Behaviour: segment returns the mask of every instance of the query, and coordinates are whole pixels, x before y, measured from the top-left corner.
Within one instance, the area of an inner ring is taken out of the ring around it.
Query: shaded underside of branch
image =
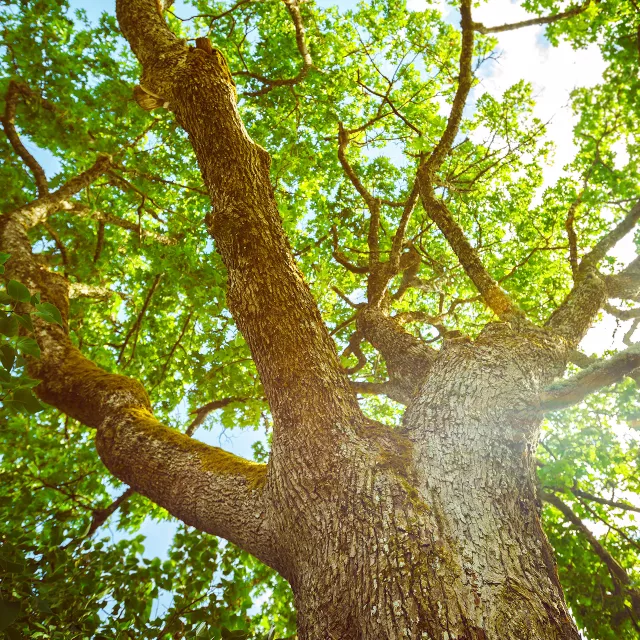
[[[391,399],[402,404],[407,405],[411,402],[412,396],[405,391],[402,386],[389,381],[379,383],[363,381],[352,381],[351,386],[355,393],[363,395],[385,395]]]
[[[365,307],[359,313],[356,320],[359,331],[384,358],[391,382],[400,392],[393,392],[398,397],[410,398],[427,375],[430,367],[438,353],[418,338],[404,330],[398,322],[379,309],[372,307]]]

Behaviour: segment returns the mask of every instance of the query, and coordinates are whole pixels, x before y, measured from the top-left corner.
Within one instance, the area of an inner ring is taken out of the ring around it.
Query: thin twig
[[[121,364],[126,348],[132,336],[135,336],[133,350],[127,362],[124,366],[127,366],[134,356],[139,330],[143,319],[152,298],[159,284],[163,274],[159,273],[155,277],[148,291],[140,311],[135,321],[131,326],[125,337],[124,341],[121,347],[117,363]]]
[[[20,85],[13,80],[10,80],[5,98],[5,111],[1,121],[6,135],[11,145],[16,153],[30,170],[34,177],[38,197],[42,197],[49,194],[49,190],[45,172],[41,166],[33,156],[26,148],[20,139],[14,124],[18,101],[21,93]]]

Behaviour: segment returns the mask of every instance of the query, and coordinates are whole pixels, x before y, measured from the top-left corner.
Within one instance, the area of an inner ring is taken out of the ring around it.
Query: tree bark
[[[187,48],[167,28],[153,0],[117,0],[118,20],[143,68],[142,89],[170,107],[190,137],[214,209],[206,221],[229,273],[228,305],[251,350],[275,421],[269,466],[256,465],[173,432],[154,420],[149,399],[140,383],[99,370],[74,348],[63,328],[38,324],[36,332],[43,355],[32,371],[43,381],[36,390],[43,399],[97,430],[97,448],[105,464],[117,476],[189,524],[227,538],[277,569],[292,585],[298,611],[299,635],[302,640],[428,638],[434,640],[575,640],[579,637],[567,611],[549,545],[541,529],[535,483],[534,455],[541,421],[540,393],[565,370],[566,344],[550,331],[517,322],[518,332],[505,322],[488,325],[474,344],[450,342],[439,353],[421,345],[381,312],[368,308],[359,320],[363,331],[388,359],[394,383],[401,382],[408,405],[402,429],[390,429],[363,416],[311,294],[290,252],[269,181],[269,155],[249,138],[236,108],[234,85],[221,52]],[[76,182],[6,217],[0,230],[0,246],[13,254],[7,270],[59,306],[66,319],[68,284],[59,276],[36,269],[26,232],[79,190]],[[511,303],[487,273],[450,214],[433,201],[429,181],[453,141],[458,125],[453,119],[421,176],[421,196],[490,307],[502,318],[519,318]],[[464,64],[468,67],[473,47],[469,1],[464,0]],[[455,105],[458,122],[471,79],[468,72]],[[109,163],[102,159],[93,173],[99,175]]]
[[[296,596],[301,638],[395,638],[547,640],[579,637],[565,605],[550,547],[540,525],[540,503],[536,492],[534,459],[541,415],[531,408],[545,384],[562,370],[563,351],[556,340],[538,332],[523,336],[506,325],[491,325],[475,343],[450,343],[430,366],[429,376],[407,409],[402,431],[385,445],[372,446],[381,430],[373,425],[351,444],[343,463],[324,482],[334,488],[328,499],[319,502],[317,493],[300,493],[298,509],[312,511],[311,528],[296,526],[293,571],[289,576]]]

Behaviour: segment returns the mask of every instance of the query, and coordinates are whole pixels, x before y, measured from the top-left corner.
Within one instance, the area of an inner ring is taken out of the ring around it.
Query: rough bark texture
[[[249,139],[235,108],[235,95],[221,53],[186,49],[164,28],[161,17],[151,12],[149,1],[119,1],[118,14],[123,32],[144,66],[143,84],[169,103],[191,139],[214,208],[207,222],[229,272],[228,304],[250,347],[274,415],[274,440],[264,492],[269,522],[280,545],[277,567],[292,584],[298,609],[300,638],[577,638],[566,611],[549,548],[540,528],[532,462],[540,415],[526,413],[542,382],[549,382],[563,369],[562,349],[542,332],[531,341],[513,336],[508,327],[475,346],[454,346],[438,356],[404,336],[383,313],[369,310],[361,314],[360,328],[386,356],[394,378],[411,381],[413,393],[421,380],[430,375],[407,412],[404,435],[370,422],[362,416],[310,294],[291,256],[270,185],[268,154]],[[468,271],[499,314],[511,307],[489,277],[474,267]],[[434,151],[434,163],[441,162],[457,127],[447,127],[448,138]],[[468,58],[472,47],[469,13],[463,47]],[[461,80],[467,93],[471,81],[468,73]],[[370,235],[376,235],[373,206]]]
[[[579,638],[567,611],[549,545],[541,529],[534,465],[544,391],[564,370],[570,347],[578,341],[606,298],[604,280],[590,267],[544,330],[527,323],[485,268],[452,215],[434,195],[432,180],[454,141],[472,80],[473,24],[468,0],[462,2],[463,41],[459,87],[443,137],[421,169],[401,222],[405,225],[418,195],[489,307],[506,322],[489,324],[475,342],[451,341],[438,353],[405,332],[383,309],[388,281],[401,267],[402,228],[398,232],[388,273],[371,287],[369,305],[358,314],[358,329],[386,359],[391,386],[408,405],[402,429],[393,430],[364,417],[309,290],[291,254],[269,180],[269,155],[249,138],[237,111],[235,88],[222,53],[206,46],[188,48],[167,29],[154,0],[117,0],[120,28],[144,68],[140,91],[169,106],[190,137],[213,206],[206,222],[229,273],[228,305],[250,348],[274,418],[273,446],[268,467],[256,465],[177,433],[154,420],[147,394],[138,382],[100,370],[74,348],[63,328],[38,322],[36,334],[44,355],[31,371],[43,381],[37,392],[46,401],[97,430],[97,449],[108,468],[118,477],[189,524],[227,538],[280,571],[292,584],[299,616],[299,637],[305,640],[328,639],[428,638],[434,640],[557,640]],[[110,159],[102,157],[90,171],[2,219],[0,248],[13,254],[6,271],[57,305],[66,318],[69,286],[61,276],[45,271],[33,261],[27,231],[59,208],[74,207],[65,201],[108,168]],[[371,205],[370,247],[376,247],[376,201]],[[375,254],[369,267],[374,279],[380,264]]]
[[[460,613],[459,622],[448,629],[449,637],[508,638],[577,638],[564,606],[552,556],[540,526],[534,479],[534,461],[540,417],[530,408],[543,383],[552,379],[562,368],[562,355],[557,341],[541,333],[525,334],[513,332],[508,324],[489,325],[474,344],[454,343],[444,349],[416,401],[406,412],[405,425],[415,443],[419,491],[436,516],[439,535],[455,560],[453,575],[448,575]]]

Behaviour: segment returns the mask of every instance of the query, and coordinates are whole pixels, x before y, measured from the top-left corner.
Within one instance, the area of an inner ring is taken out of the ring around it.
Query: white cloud
[[[488,64],[481,75],[481,89],[497,97],[522,78],[532,84],[536,98],[535,115],[545,122],[550,121],[547,134],[556,147],[553,163],[544,170],[545,187],[552,184],[562,175],[563,167],[574,158],[577,150],[573,142],[573,128],[578,120],[569,107],[570,92],[577,87],[591,87],[601,82],[605,64],[596,44],[575,52],[565,41],[554,48],[544,39],[544,27],[529,27],[497,34],[499,59]],[[580,346],[589,355],[601,355],[608,349],[624,349],[623,338],[632,322],[619,323],[610,315],[604,314],[603,318],[588,332]],[[520,21],[531,17],[518,3],[507,0],[493,0],[474,10],[474,20],[489,26],[493,26]],[[633,235],[629,234],[610,252],[625,265],[636,256]],[[616,166],[623,166],[628,159],[623,142],[614,146],[617,153]]]
[[[572,138],[576,119],[569,107],[570,93],[574,88],[593,86],[601,82],[605,64],[596,45],[592,45],[583,50],[574,51],[567,43],[562,42],[554,48],[544,39],[544,27],[529,27],[495,34],[499,42],[498,50],[500,55],[497,61],[488,63],[485,67],[480,88],[497,97],[509,87],[523,79],[532,84],[536,98],[535,114],[544,122],[550,121],[547,135],[555,142],[556,148],[553,164],[545,169],[545,185],[553,184],[561,174],[563,166],[572,160],[576,151]],[[493,0],[475,10],[473,19],[488,26],[493,26],[520,21],[532,17],[519,4],[508,0]]]

